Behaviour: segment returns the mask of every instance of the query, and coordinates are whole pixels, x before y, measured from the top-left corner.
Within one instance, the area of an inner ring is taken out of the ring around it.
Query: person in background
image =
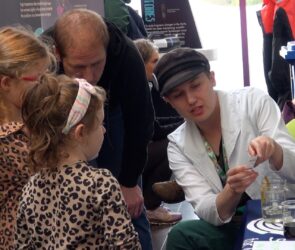
[[[128,32],[129,20],[129,14],[127,6],[124,0],[104,0],[104,15],[106,20],[114,24],[115,24],[126,36]]]
[[[239,206],[243,206],[248,199],[260,199],[260,186],[264,177],[273,172],[290,182],[295,182],[294,160],[295,162],[295,145],[284,124],[279,107],[268,94],[260,90],[249,87],[229,92],[214,90],[215,82],[214,72],[210,71],[210,65],[206,57],[193,49],[187,48],[179,48],[169,52],[160,59],[154,71],[158,80],[160,93],[165,99],[185,120],[184,124],[169,135],[168,154],[169,164],[175,176],[177,183],[183,188],[186,198],[192,205],[200,220],[185,221],[177,224],[169,233],[166,247],[170,250],[179,249],[193,249],[228,250],[233,248],[238,230],[239,225],[233,219]],[[249,164],[254,162],[254,166]]]
[[[141,38],[146,38],[148,35],[144,25],[143,19],[139,15],[133,8],[128,5],[132,0],[104,0],[105,14],[105,18],[108,22],[112,22],[114,24],[126,35],[133,40]]]
[[[152,137],[153,131],[154,113],[149,89],[146,83],[145,69],[141,57],[132,41],[125,36],[116,26],[103,20],[97,13],[84,9],[74,9],[67,12],[57,20],[52,31],[58,57],[61,64],[60,73],[64,73],[69,76],[83,78],[93,85],[99,85],[107,91],[108,100],[105,110],[105,116],[106,136],[99,157],[91,161],[93,165],[109,169],[119,182],[130,214],[140,239],[143,249],[152,249],[149,224],[145,213],[142,192],[140,187],[141,175],[147,159],[147,146]]]
[[[105,91],[100,87],[95,87],[82,79],[72,79],[63,75],[57,76],[46,75],[42,79],[40,84],[30,89],[25,96],[22,111],[24,122],[30,135],[30,151],[29,156],[30,166],[35,174],[24,188],[19,205],[16,227],[15,242],[15,249],[93,249],[98,247],[104,249],[141,249],[138,236],[133,226],[119,185],[117,181],[108,170],[93,168],[88,162],[98,156],[104,137],[105,129],[103,125],[104,115],[103,107],[105,99]]]
[[[181,213],[171,211],[167,208],[161,205],[162,201],[153,191],[152,187],[155,182],[160,182],[169,180],[172,174],[169,165],[167,155],[167,148],[168,142],[167,135],[177,128],[184,121],[180,116],[176,114],[172,107],[163,100],[155,86],[156,82],[153,72],[155,66],[159,59],[159,54],[158,49],[149,39],[136,39],[134,42],[140,53],[144,61],[147,78],[151,91],[154,104],[154,109],[156,114],[154,126],[154,136],[148,147],[148,161],[143,173],[143,193],[145,205],[147,209],[147,216],[151,224],[173,224],[182,219]],[[166,111],[165,115],[159,116],[156,113],[162,113]]]
[[[127,5],[126,4],[129,14],[129,23],[128,28],[127,35],[130,39],[134,40],[142,38],[146,38],[148,37],[148,33],[145,27],[144,21],[143,20],[136,10],[134,10],[131,6]],[[129,0],[125,0],[125,2],[132,2]]]
[[[13,249],[14,229],[18,204],[19,199],[21,195],[23,186],[27,183],[31,174],[28,165],[28,139],[26,131],[24,127],[21,115],[22,98],[27,89],[32,86],[37,84],[44,73],[54,65],[54,57],[49,51],[46,45],[37,39],[34,34],[23,27],[1,27],[0,32],[0,105],[1,118],[0,123],[0,250],[9,250]]]

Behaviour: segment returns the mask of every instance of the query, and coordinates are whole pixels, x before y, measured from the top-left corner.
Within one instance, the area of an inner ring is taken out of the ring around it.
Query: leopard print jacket
[[[52,170],[44,169],[31,178],[29,182],[24,188],[18,211],[16,232],[15,237],[16,249],[109,249],[141,249],[138,236],[131,222],[131,219],[119,185],[117,181],[107,169],[97,169],[90,166],[85,162],[79,162],[72,165],[66,165],[56,170]]]
[[[27,159],[28,155],[28,150],[27,146],[28,142],[28,138],[23,131],[23,123],[12,122],[0,126],[0,250],[9,250],[13,249],[14,227],[16,219],[16,215],[18,206],[18,202],[22,192],[22,189],[27,182],[30,176]]]

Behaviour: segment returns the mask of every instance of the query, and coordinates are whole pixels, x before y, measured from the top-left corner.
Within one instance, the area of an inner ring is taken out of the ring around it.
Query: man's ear
[[[214,71],[210,71],[210,79],[213,85],[214,88],[216,85],[215,72]]]
[[[7,76],[1,75],[0,76],[0,89],[2,89],[4,91],[8,91],[11,85],[11,78]]]
[[[78,141],[82,141],[84,138],[86,134],[85,125],[80,123],[81,124],[76,125],[74,130],[73,132],[74,138]]]
[[[59,50],[56,46],[53,46],[53,51],[56,58],[57,62],[61,62],[62,60],[61,61],[62,57],[61,59],[61,54]]]

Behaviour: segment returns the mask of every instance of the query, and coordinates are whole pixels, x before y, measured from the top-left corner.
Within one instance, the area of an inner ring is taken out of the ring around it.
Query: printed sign
[[[144,21],[146,29],[150,35],[154,33],[162,35],[165,37],[170,37],[177,36],[180,40],[182,47],[201,48],[201,44],[195,23],[190,6],[189,1],[187,0],[141,0],[142,8],[142,17]]]
[[[67,10],[75,8],[83,8],[90,9],[104,16],[104,0],[37,0],[2,0],[1,4],[0,15],[0,26],[11,25],[15,25],[19,24],[31,27],[35,33],[40,34],[46,29],[52,26],[57,18],[61,15]]]

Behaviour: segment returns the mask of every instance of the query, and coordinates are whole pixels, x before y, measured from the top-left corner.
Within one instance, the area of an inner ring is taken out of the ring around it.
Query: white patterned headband
[[[66,125],[63,129],[62,132],[64,134],[68,134],[72,127],[73,127],[79,123],[85,115],[89,105],[91,97],[91,95],[96,93],[95,87],[88,83],[87,81],[83,79],[75,78],[76,82],[77,80],[79,84],[79,89],[75,100],[69,114]]]

